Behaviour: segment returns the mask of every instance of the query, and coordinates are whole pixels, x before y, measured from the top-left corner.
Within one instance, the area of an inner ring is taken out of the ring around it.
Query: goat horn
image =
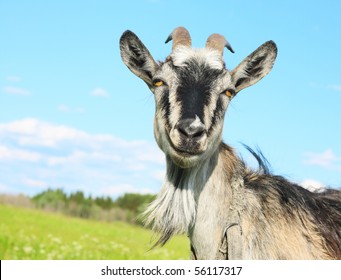
[[[213,34],[209,36],[206,42],[206,48],[210,48],[218,50],[222,55],[223,53],[224,47],[225,47],[233,53],[234,53],[234,51],[229,43],[222,35],[218,34]]]
[[[166,43],[170,42],[169,41],[173,40],[172,50],[173,52],[175,48],[180,45],[187,46],[191,47],[191,38],[189,33],[188,30],[183,27],[178,27],[173,30],[173,31],[167,38],[165,42]]]

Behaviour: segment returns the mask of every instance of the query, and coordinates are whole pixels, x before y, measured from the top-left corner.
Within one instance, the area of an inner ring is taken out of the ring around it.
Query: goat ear
[[[154,74],[158,67],[157,63],[156,63],[146,47],[134,33],[128,30],[122,34],[120,40],[120,44],[121,56],[123,61],[128,68],[136,75],[146,82],[148,86],[152,86],[152,78]]]
[[[231,71],[231,75],[236,89],[236,93],[245,88],[254,84],[268,74],[272,68],[277,55],[277,49],[276,44],[272,41],[268,41],[262,45],[242,61],[236,68]]]

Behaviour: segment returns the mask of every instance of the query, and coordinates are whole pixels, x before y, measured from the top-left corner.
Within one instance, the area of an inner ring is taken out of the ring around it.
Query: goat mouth
[[[168,134],[167,133],[168,142],[169,142],[171,147],[175,152],[177,154],[181,156],[187,157],[196,156],[200,155],[204,153],[204,150],[201,150],[198,148],[199,144],[197,143],[190,143],[188,142],[181,145],[175,145]]]
[[[185,149],[178,147],[176,147],[172,144],[171,143],[172,147],[177,154],[184,156],[196,156],[201,155],[204,151],[191,150]]]

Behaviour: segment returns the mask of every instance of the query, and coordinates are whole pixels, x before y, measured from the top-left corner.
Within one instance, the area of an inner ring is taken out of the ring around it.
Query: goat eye
[[[225,91],[221,92],[230,98],[232,98],[235,94],[234,90],[228,89],[227,90],[223,90]]]
[[[156,79],[158,80],[154,80],[153,83],[153,85],[156,87],[160,87],[165,84],[164,83],[162,80]]]

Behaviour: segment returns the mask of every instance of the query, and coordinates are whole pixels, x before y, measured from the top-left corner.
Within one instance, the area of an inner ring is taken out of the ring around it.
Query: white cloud
[[[27,96],[31,95],[31,92],[25,89],[17,87],[9,86],[5,86],[3,89],[3,91],[9,94],[14,95]]]
[[[163,170],[159,170],[152,173],[154,174],[152,174],[154,178],[160,181],[164,181],[163,180],[166,174],[166,170],[165,169]]]
[[[110,96],[109,95],[107,91],[105,89],[101,88],[94,88],[96,89],[92,90],[90,94],[91,96],[102,97],[106,98]]]
[[[45,188],[49,185],[46,182],[42,181],[29,178],[24,178],[22,182],[27,185],[32,187]]]
[[[63,104],[62,104],[57,107],[58,111],[65,113],[70,112],[70,108],[67,106]]]
[[[41,159],[41,155],[38,153],[21,149],[12,148],[4,146],[5,145],[0,145],[0,160],[5,161],[20,161],[33,162],[37,162]]]
[[[68,164],[72,163],[75,164],[88,161],[89,162],[103,161],[102,162],[108,161],[117,162],[121,160],[121,157],[117,155],[103,153],[96,151],[89,151],[73,150],[70,155],[64,156],[52,156],[47,158],[47,161],[48,165],[57,165]]]
[[[19,146],[38,146],[55,147],[59,144],[64,141],[70,140],[74,140],[87,137],[87,133],[66,126],[60,125],[55,125],[32,118],[27,118],[18,121],[14,121],[6,124],[0,124],[0,135],[4,135],[8,138],[10,138],[14,141],[16,141]]]
[[[313,165],[322,167],[333,170],[341,170],[341,158],[340,156],[336,156],[332,149],[328,149],[321,153],[308,152],[303,156],[305,156],[304,163],[308,165]]]
[[[0,192],[3,193],[7,192],[9,189],[9,187],[7,185],[0,183]]]
[[[337,84],[329,86],[330,89],[337,91],[341,91],[341,85],[335,85]]]
[[[21,77],[17,76],[8,76],[6,77],[7,81],[14,82],[20,82],[21,81]]]
[[[63,113],[84,113],[85,111],[85,109],[81,107],[72,108],[64,104],[60,104],[57,108],[57,110]]]
[[[31,118],[27,118],[6,123],[0,123],[0,171],[2,175],[0,179],[0,184],[6,185],[19,192],[31,194],[37,191],[37,187],[62,187],[66,190],[82,190],[88,193],[98,194],[102,190],[108,193],[116,194],[120,192],[157,192],[161,184],[162,179],[159,173],[165,168],[164,156],[154,143],[143,141],[128,141],[106,134],[90,134],[84,131],[62,125],[58,125]]]
[[[84,113],[85,111],[85,109],[81,107],[76,107],[74,110],[74,112],[79,113]]]
[[[318,181],[311,179],[306,179],[300,183],[301,186],[310,191],[316,192],[321,191],[325,189],[325,185]]]

